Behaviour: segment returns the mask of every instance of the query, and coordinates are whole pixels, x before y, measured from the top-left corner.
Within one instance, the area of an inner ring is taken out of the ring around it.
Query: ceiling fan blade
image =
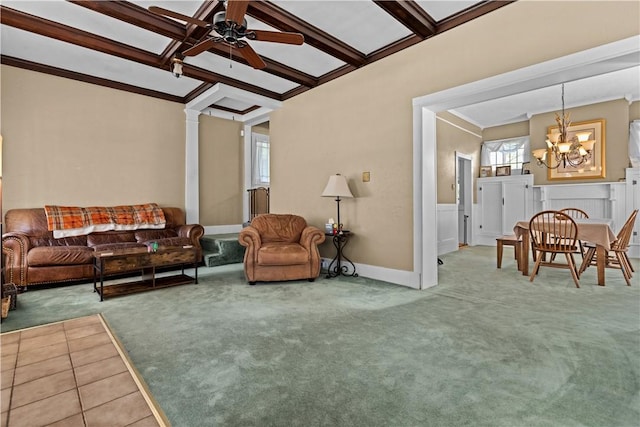
[[[159,15],[170,17],[196,25],[202,27],[207,28],[211,25],[205,21],[175,12],[170,10],[155,6],[151,6],[147,9],[153,13]]]
[[[262,69],[266,67],[266,63],[260,57],[253,49],[252,47],[247,44],[242,45],[244,46],[237,46],[240,53],[247,61],[252,67],[258,69]]]
[[[183,52],[183,55],[188,56],[195,56],[211,48],[215,45],[216,41],[210,38],[199,43],[188,49]]]
[[[262,41],[281,43],[298,45],[302,45],[304,42],[304,36],[299,33],[282,32],[278,32],[259,30],[248,30],[247,33],[253,33],[254,37],[253,37],[248,34],[248,37],[255,40]]]
[[[226,14],[225,16],[227,21],[231,21],[241,25],[248,7],[249,1],[245,0],[227,0]]]

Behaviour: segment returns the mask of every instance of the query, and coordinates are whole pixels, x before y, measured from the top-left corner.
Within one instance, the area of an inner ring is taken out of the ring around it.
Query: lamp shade
[[[345,177],[339,174],[331,175],[322,195],[324,197],[339,197],[352,198],[354,197],[349,188]]]

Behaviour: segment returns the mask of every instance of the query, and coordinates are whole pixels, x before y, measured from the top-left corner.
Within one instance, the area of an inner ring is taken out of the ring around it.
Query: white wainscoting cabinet
[[[477,209],[478,219],[474,221],[477,240],[475,244],[488,245],[496,245],[495,239],[506,234],[513,234],[513,228],[517,221],[528,220],[532,216],[533,204],[533,175],[513,175],[515,176],[476,178],[477,192]]]

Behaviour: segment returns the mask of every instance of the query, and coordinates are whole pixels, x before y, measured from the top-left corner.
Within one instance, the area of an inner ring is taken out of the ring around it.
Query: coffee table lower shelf
[[[185,274],[164,277],[157,277],[153,279],[140,280],[103,286],[96,286],[95,290],[102,299],[107,298],[155,290],[169,287],[196,283],[196,279]]]

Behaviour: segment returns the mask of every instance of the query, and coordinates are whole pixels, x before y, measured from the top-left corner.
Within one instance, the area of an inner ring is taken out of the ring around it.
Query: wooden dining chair
[[[589,215],[584,211],[578,208],[564,208],[559,211],[570,216],[575,219],[580,219],[589,218]],[[585,253],[582,241],[578,239],[579,252],[583,260],[584,258],[584,253]]]
[[[627,253],[636,218],[639,210],[635,209],[631,214],[625,223],[619,231],[616,240],[612,243],[610,251],[607,254],[605,261],[605,267],[621,269],[628,287],[631,285],[631,278],[634,270],[628,257]],[[580,274],[586,270],[590,265],[597,265],[596,256],[596,246],[587,242],[587,249],[580,270]]]
[[[529,224],[529,230],[533,249],[536,254],[536,261],[529,281],[533,281],[541,266],[559,268],[565,268],[570,270],[573,280],[579,289],[579,273],[573,255],[577,250],[576,242],[577,240],[577,225],[572,217],[564,213],[557,211],[548,210],[540,212],[532,217]],[[564,254],[568,263],[556,263],[553,255]],[[549,261],[545,261],[547,252],[551,255]]]

